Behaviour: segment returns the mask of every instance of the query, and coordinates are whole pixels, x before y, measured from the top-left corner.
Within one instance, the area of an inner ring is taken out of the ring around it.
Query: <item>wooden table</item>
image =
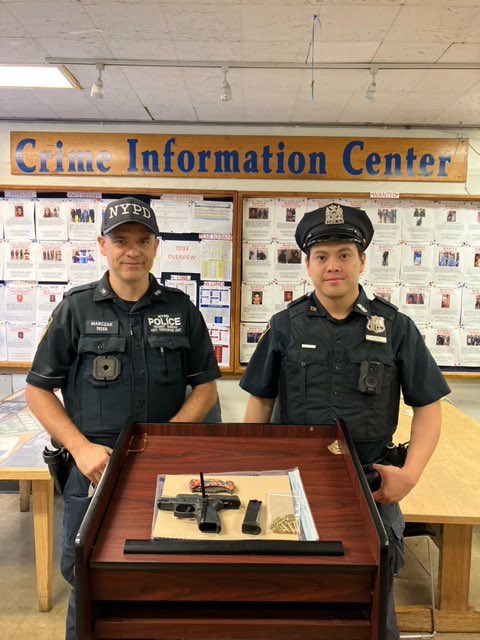
[[[50,441],[48,435],[42,430],[38,430],[10,436],[16,443],[9,455],[4,459],[0,461],[0,480],[16,480],[20,481],[21,510],[28,510],[29,499],[24,489],[31,483],[34,526],[36,575],[38,601],[39,611],[45,612],[51,610],[52,557],[53,535],[53,505],[54,485],[47,466],[43,461],[42,452],[45,445]],[[23,405],[19,402],[19,411],[28,411]],[[2,403],[0,403],[0,413],[2,408]],[[10,401],[10,397],[5,401]]]
[[[410,522],[426,522],[432,524],[438,533],[436,539],[440,552],[437,600],[437,631],[442,632],[480,632],[480,610],[475,610],[469,606],[469,591],[473,525],[480,525],[480,424],[469,418],[447,401],[442,401],[443,418],[440,442],[419,483],[400,504],[406,520]],[[429,609],[422,607],[398,607],[397,611],[400,628],[405,631],[429,629],[430,621]],[[395,436],[395,442],[408,441],[410,427],[411,409],[402,405],[399,416],[399,427]]]

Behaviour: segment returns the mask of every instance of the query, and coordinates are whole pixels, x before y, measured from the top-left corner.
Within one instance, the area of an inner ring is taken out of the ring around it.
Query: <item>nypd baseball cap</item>
[[[120,225],[129,222],[137,222],[146,226],[157,238],[159,231],[154,211],[149,205],[134,197],[127,197],[110,202],[106,207],[103,214],[101,228],[101,235],[105,235]]]
[[[374,234],[374,228],[366,212],[360,209],[334,203],[325,206],[306,213],[297,226],[295,234],[295,239],[301,250],[305,252],[312,245],[318,242],[334,241],[355,242],[361,245],[364,250],[368,247]]]

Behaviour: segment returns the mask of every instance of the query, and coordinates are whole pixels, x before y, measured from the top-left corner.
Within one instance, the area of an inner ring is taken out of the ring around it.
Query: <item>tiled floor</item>
[[[64,622],[68,590],[58,571],[58,557],[54,557],[53,596],[53,609],[48,613],[39,613],[36,599],[32,511],[20,513],[18,493],[0,493],[0,640],[61,640],[64,636]],[[428,576],[407,550],[407,563],[396,581],[397,602],[404,604],[420,604],[429,602]],[[237,381],[221,381],[220,393],[224,421],[241,421],[246,394],[239,389]],[[478,383],[471,389],[453,388],[452,401],[475,420],[480,420],[480,406],[475,395]],[[480,528],[476,527],[474,535],[474,544],[471,589],[471,605],[480,609]],[[59,548],[58,540],[61,527],[61,499],[57,496],[55,500],[55,551]],[[437,634],[438,640],[478,640],[480,634]],[[425,565],[426,559],[425,551],[422,547],[423,541],[411,542],[412,548]],[[431,545],[434,555],[435,568],[438,561],[435,546]]]

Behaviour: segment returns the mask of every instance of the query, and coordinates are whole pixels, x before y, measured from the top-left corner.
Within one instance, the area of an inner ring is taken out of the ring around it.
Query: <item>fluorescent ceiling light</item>
[[[0,65],[0,87],[27,88],[81,88],[78,82],[70,72],[64,66],[40,66]]]

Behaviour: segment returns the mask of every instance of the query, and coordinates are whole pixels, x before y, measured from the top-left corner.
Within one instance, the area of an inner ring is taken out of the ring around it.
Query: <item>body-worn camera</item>
[[[372,361],[362,361],[360,365],[360,372],[358,384],[358,388],[361,392],[372,395],[380,394],[382,387],[384,368],[383,363]]]

